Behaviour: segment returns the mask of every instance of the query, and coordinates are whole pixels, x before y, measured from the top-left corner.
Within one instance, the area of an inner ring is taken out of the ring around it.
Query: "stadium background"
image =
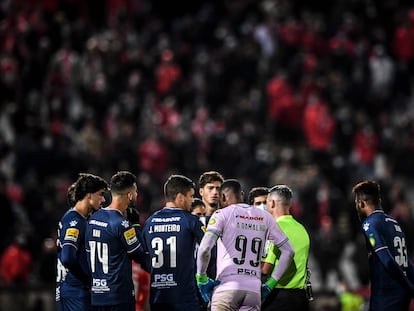
[[[337,1],[262,0],[186,1],[109,0],[103,1],[57,0],[5,0],[0,3],[0,216],[1,255],[10,246],[22,247],[28,253],[15,253],[14,263],[24,271],[18,280],[9,279],[11,271],[0,265],[0,310],[49,310],[53,292],[55,259],[54,244],[56,223],[66,208],[66,189],[80,172],[87,171],[108,178],[118,170],[129,169],[139,177],[141,220],[162,206],[162,184],[170,173],[184,174],[196,181],[204,170],[218,170],[227,178],[239,178],[246,192],[254,186],[282,183],[291,186],[296,195],[293,213],[311,232],[314,293],[320,298],[314,305],[315,310],[337,310],[342,293],[356,292],[366,297],[367,276],[366,256],[350,194],[351,185],[362,179],[374,178],[380,181],[383,188],[384,209],[398,219],[406,231],[411,258],[414,247],[413,207],[414,135],[413,119],[414,7],[410,1],[369,0]]]

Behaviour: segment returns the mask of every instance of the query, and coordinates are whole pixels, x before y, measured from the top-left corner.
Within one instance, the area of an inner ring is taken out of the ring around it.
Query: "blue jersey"
[[[196,244],[200,242],[204,234],[205,228],[197,216],[178,208],[169,208],[165,207],[148,218],[143,229],[143,237],[145,246],[149,253],[150,257],[150,270],[151,274],[150,293],[150,303],[155,304],[159,303],[178,304],[193,303],[198,300],[195,278],[195,262],[194,253]]]
[[[86,218],[74,209],[70,208],[64,215],[58,224],[57,235],[57,264],[56,287],[56,301],[60,301],[61,298],[78,298],[89,297],[88,289],[90,281],[90,277],[88,272],[87,259],[85,248],[85,238]]]
[[[91,289],[92,299],[92,305],[99,306],[117,305],[123,303],[134,303],[134,287],[132,277],[132,259],[137,262],[141,262],[145,259],[145,254],[138,234],[127,219],[117,210],[103,208],[99,210],[92,215],[88,221],[86,229],[86,249],[89,255],[88,260],[92,276],[92,285]]]
[[[367,241],[367,245],[369,256],[371,291],[370,310],[408,310],[408,306],[410,301],[410,292],[414,289],[412,276],[413,267],[407,255],[406,240],[399,223],[381,210],[377,210],[366,218],[362,225]]]

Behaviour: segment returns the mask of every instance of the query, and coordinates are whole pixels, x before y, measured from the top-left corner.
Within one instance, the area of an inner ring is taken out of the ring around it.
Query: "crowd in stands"
[[[410,199],[413,194],[414,148],[414,7],[410,0],[342,1],[259,0],[185,1],[180,4],[169,1],[127,0],[87,1],[77,0],[8,0],[0,3],[0,207],[0,253],[8,254],[8,247],[22,248],[32,261],[24,270],[25,274],[11,279],[2,275],[0,282],[54,282],[56,223],[67,207],[66,190],[80,172],[90,172],[108,178],[118,170],[130,170],[139,176],[139,208],[143,220],[162,206],[162,184],[170,173],[180,173],[195,180],[205,170],[217,170],[227,178],[239,178],[246,192],[255,186],[289,185],[295,192],[294,216],[310,230],[315,270],[320,279],[319,290],[333,290],[328,279],[336,272],[336,280],[356,290],[368,283],[364,247],[350,194],[352,184],[363,179],[378,179],[384,189],[383,207],[400,221],[406,231],[411,255],[414,249],[413,207]]]

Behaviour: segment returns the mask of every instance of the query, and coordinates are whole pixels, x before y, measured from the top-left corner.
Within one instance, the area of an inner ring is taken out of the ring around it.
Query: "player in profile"
[[[99,311],[135,311],[135,303],[134,287],[132,277],[132,259],[146,268],[147,257],[140,241],[140,231],[134,229],[140,217],[133,217],[129,221],[126,217],[128,208],[135,208],[137,197],[137,187],[135,175],[127,171],[120,171],[113,175],[110,182],[112,201],[108,208],[103,208],[93,214],[88,221],[86,229],[86,248],[88,255],[88,261],[92,276],[91,299],[94,310]]]
[[[292,260],[294,252],[288,239],[278,226],[273,218],[269,213],[242,202],[244,194],[238,181],[234,179],[226,179],[220,187],[220,204],[222,208],[216,211],[210,219],[206,232],[200,245],[197,257],[197,273],[196,278],[203,300],[208,301],[212,293],[211,310],[260,310],[261,300],[270,293],[289,266]],[[261,260],[265,244],[267,240],[274,242],[281,252],[279,263],[266,284],[261,285]],[[217,273],[216,282],[206,276],[207,267],[211,254],[211,250],[217,242]]]
[[[355,200],[355,207],[365,235],[369,259],[371,291],[369,306],[369,311],[386,311],[391,310],[408,311],[412,295],[414,292],[414,268],[407,254],[406,241],[404,233],[396,220],[383,212],[381,204],[381,197],[380,187],[378,183],[374,181],[364,181],[355,185],[352,190]]]
[[[195,191],[195,184],[188,178],[181,175],[171,175],[164,185],[165,207],[155,213],[147,219],[143,229],[144,244],[150,255],[150,272],[151,276],[150,293],[150,305],[151,311],[179,311],[183,310],[192,311],[200,311],[200,306],[198,301],[196,284],[194,279],[195,271],[195,262],[194,255],[196,244],[201,242],[205,228],[197,216],[189,213]]]
[[[108,183],[100,177],[91,174],[81,173],[76,181],[68,188],[67,195],[67,200],[70,207],[65,213],[59,222],[57,232],[57,250],[56,303],[58,311],[77,310],[91,310],[90,291],[90,278],[85,249],[85,233],[87,217],[94,211],[100,209],[101,205],[105,202],[104,193],[108,188]]]

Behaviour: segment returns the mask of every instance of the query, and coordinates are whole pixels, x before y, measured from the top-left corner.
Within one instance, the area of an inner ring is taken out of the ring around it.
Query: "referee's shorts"
[[[307,297],[305,289],[293,289],[275,288],[269,295],[263,303],[261,309],[263,311],[309,311],[309,301]]]

